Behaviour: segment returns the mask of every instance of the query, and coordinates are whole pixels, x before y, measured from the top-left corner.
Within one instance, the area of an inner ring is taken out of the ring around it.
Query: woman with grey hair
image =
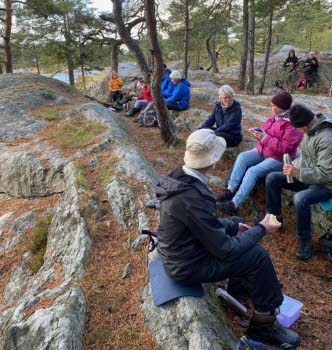
[[[199,129],[210,129],[214,130],[216,135],[222,137],[226,140],[227,147],[236,147],[241,143],[242,139],[241,121],[242,117],[242,111],[240,103],[234,99],[234,92],[232,88],[228,85],[223,85],[219,90],[219,94],[220,102],[216,104],[213,112],[201,126]]]

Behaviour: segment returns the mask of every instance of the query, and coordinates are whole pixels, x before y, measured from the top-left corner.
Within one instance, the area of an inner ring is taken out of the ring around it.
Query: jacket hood
[[[162,175],[159,180],[156,186],[156,195],[159,200],[162,201],[175,195],[184,192],[194,189],[198,190],[202,195],[212,196],[212,194],[208,188],[201,181],[194,177],[185,174],[181,167],[180,167],[166,175]]]
[[[332,128],[332,118],[327,117],[321,114],[316,115],[319,119],[317,123],[314,126],[308,133],[310,136],[314,134],[318,131],[325,128]]]
[[[187,79],[183,78],[181,78],[180,83],[182,83],[188,86],[189,88],[191,85],[191,84]]]
[[[288,56],[290,59],[290,54],[293,53],[293,57],[296,57],[295,50],[290,50]]]

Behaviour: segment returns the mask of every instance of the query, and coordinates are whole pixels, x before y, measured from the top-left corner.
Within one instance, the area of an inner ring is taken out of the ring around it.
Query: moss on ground
[[[29,267],[32,272],[35,273],[41,268],[44,262],[44,255],[46,251],[48,231],[50,225],[52,220],[53,214],[48,211],[37,220],[34,229],[33,235],[26,243],[27,250],[31,252],[32,258],[29,263]]]
[[[92,120],[87,119],[79,115],[75,115],[70,118],[65,119],[60,121],[53,129],[49,130],[49,134],[50,138],[62,148],[64,149],[83,148],[88,145],[92,143],[100,134],[106,130],[106,127],[102,123]]]
[[[62,118],[64,113],[69,110],[73,108],[73,104],[66,104],[64,105],[44,105],[36,108],[30,111],[31,114],[34,118],[41,119],[52,122],[53,121],[57,121]]]

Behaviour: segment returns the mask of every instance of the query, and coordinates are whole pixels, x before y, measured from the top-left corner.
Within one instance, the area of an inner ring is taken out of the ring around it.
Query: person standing
[[[298,246],[296,254],[297,258],[301,260],[306,260],[310,258],[312,254],[312,240],[311,205],[328,200],[332,198],[332,119],[321,115],[316,115],[310,110],[304,106],[297,104],[290,109],[290,121],[294,127],[298,128],[304,132],[305,136],[302,145],[302,151],[301,156],[293,161],[293,164],[283,166],[283,172],[273,172],[268,175],[266,179],[266,212],[277,216],[278,221],[283,222],[281,210],[281,190],[284,188],[296,192],[293,200],[295,205],[296,225],[296,234],[298,241]],[[287,183],[287,176],[291,176],[296,179],[293,183]]]

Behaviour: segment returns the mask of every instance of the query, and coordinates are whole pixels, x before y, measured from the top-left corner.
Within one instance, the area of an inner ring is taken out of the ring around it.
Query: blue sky
[[[98,12],[107,12],[111,11],[112,7],[112,5],[111,0],[92,0],[91,2],[92,6],[98,10]]]

